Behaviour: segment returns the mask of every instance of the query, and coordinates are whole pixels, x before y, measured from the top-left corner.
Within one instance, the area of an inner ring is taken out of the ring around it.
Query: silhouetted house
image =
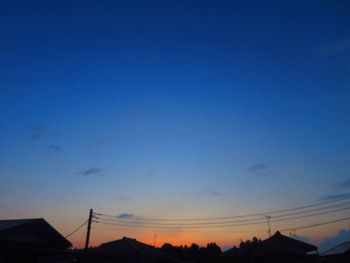
[[[350,262],[350,241],[348,241],[326,251],[320,254],[323,260],[322,262],[329,263],[339,263]]]
[[[40,256],[51,254],[56,251],[61,251],[70,247],[71,243],[66,239],[47,222],[41,218],[39,219],[27,219],[5,220],[0,220],[0,262],[36,262]]]
[[[234,247],[226,251],[221,253],[217,258],[216,256],[216,261],[219,262],[238,262],[242,259],[243,255],[243,254],[242,250],[236,247]]]
[[[122,239],[109,242],[101,244],[101,246],[92,252],[101,255],[106,258],[114,258],[118,261],[113,262],[131,262],[136,263],[138,262],[147,263],[176,262],[171,256],[160,251],[156,248],[133,239],[127,237],[123,237]]]
[[[309,262],[308,253],[317,251],[317,247],[307,243],[282,235],[278,230],[274,235],[267,239],[263,241],[256,252],[252,256],[252,261],[255,262],[263,263],[267,262],[272,263],[278,262],[289,263],[298,263]]]

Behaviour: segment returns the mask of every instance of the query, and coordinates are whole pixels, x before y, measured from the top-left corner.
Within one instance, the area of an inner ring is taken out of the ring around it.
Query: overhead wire
[[[186,223],[166,223],[148,222],[150,221],[143,222],[142,218],[137,218],[126,220],[116,218],[112,218],[101,216],[95,216],[97,218],[104,221],[120,223],[134,224],[136,223],[144,225],[152,225],[175,226],[184,226],[182,225],[190,226],[195,225],[193,226],[200,225],[223,225],[235,223],[248,222],[252,222],[256,221],[261,222],[266,222],[264,218],[250,218],[242,220],[227,221],[217,222],[198,222],[192,223],[194,222]],[[325,214],[345,210],[350,208],[350,207],[347,207],[339,209],[335,209],[328,211],[323,210],[328,210],[331,208],[341,207],[350,204],[350,202],[346,202],[344,203],[338,204],[320,208],[311,209],[304,211],[302,211],[291,213],[279,215],[272,217],[273,219],[277,219],[281,218],[280,222],[281,221],[286,220],[291,216],[297,215],[301,215],[303,216],[291,218],[293,219],[302,218],[310,216]],[[324,211],[319,213],[308,214],[315,211]],[[282,219],[286,217],[288,218],[282,220]]]
[[[298,227],[291,228],[287,229],[283,229],[280,231],[285,231],[300,230],[309,228],[316,227],[324,225],[336,223],[345,221],[350,220],[350,217],[344,217],[346,218],[342,218],[329,221],[320,223]]]
[[[209,233],[214,233],[223,232],[227,233],[227,230],[219,230],[215,229],[207,230],[187,230],[186,228],[186,233],[204,233],[202,232]],[[128,227],[118,227],[118,228],[110,226],[111,227],[101,226],[93,226],[92,229],[111,230],[130,230],[130,228]],[[249,230],[235,230],[235,233],[250,233],[253,231]],[[170,232],[177,229],[161,229],[156,231],[163,232],[163,233]],[[148,229],[144,229],[142,230],[149,231],[154,231],[154,229],[150,228]],[[254,232],[265,232],[265,230],[254,230]],[[178,230],[182,230],[180,227]]]
[[[266,224],[266,216],[270,217],[270,223],[288,221],[321,215],[332,214],[350,209],[350,201],[338,203],[342,201],[350,199],[350,195],[345,197],[319,203],[286,209],[276,210],[263,213],[257,213],[242,215],[222,217],[200,218],[180,218],[176,219],[164,218],[145,218],[141,217],[125,218],[119,218],[116,216],[94,212],[94,218],[99,220],[93,222],[103,225],[109,225],[112,227],[93,227],[99,229],[128,229],[139,228],[148,230],[157,229],[160,231],[172,231],[184,230],[187,232],[198,232],[209,231],[211,228],[214,231],[225,231],[223,229],[231,228],[241,226],[245,226]],[[310,228],[350,220],[350,216],[343,218],[339,218],[324,222],[303,226],[283,229],[280,231],[292,231]],[[237,218],[246,218],[243,220],[220,221],[224,219],[234,219]],[[217,220],[217,222],[207,222],[210,221]],[[328,204],[333,204],[331,205],[325,206]]]
[[[262,216],[269,215],[278,214],[291,211],[300,210],[308,208],[316,207],[345,200],[349,200],[350,198],[350,193],[348,196],[323,202],[321,202],[314,204],[297,207],[286,209],[277,210],[259,213],[255,213],[242,215],[231,216],[221,217],[197,218],[176,218],[178,219],[172,218],[139,218],[139,220],[146,221],[201,221],[220,220],[229,219],[240,218],[244,218],[258,216]],[[100,213],[95,213],[97,212],[93,213],[98,216],[102,216],[114,218],[117,218],[117,216],[108,214]]]
[[[75,233],[79,230],[85,225],[87,224],[88,220],[85,221],[74,230],[72,232],[65,236],[65,238],[67,238],[74,234]]]
[[[187,229],[211,228],[221,228],[242,226],[255,225],[264,224],[266,223],[265,219],[258,222],[254,222],[242,223],[219,225],[221,224],[213,225],[198,225],[194,226],[178,225],[166,226],[153,224],[155,225],[146,225],[138,223],[118,223],[114,222],[102,221],[100,219],[99,223],[110,225],[121,226],[129,227],[142,228],[166,229],[174,229],[178,228]],[[313,216],[333,213],[350,209],[350,207],[345,207],[347,208],[343,208],[330,211],[326,212],[321,212],[308,215],[299,216],[287,218],[272,220],[269,221],[272,223],[284,221],[288,221]]]

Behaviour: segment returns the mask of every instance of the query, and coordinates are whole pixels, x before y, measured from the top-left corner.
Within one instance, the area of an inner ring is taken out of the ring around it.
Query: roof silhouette
[[[156,247],[140,242],[135,239],[127,237],[122,237],[124,238],[118,240],[102,243],[100,247],[96,249],[100,253],[109,254],[130,255],[136,257],[137,262],[158,262],[158,260],[165,260],[168,262],[174,262],[175,260],[169,255],[165,253],[160,251]]]
[[[18,246],[40,247],[47,248],[53,248],[62,249],[70,247],[71,243],[65,238],[53,227],[45,220],[42,218],[33,218],[31,219],[22,219],[4,220],[0,220],[0,242],[2,245],[11,246],[15,245]]]
[[[0,220],[0,231],[1,231],[16,227],[20,225],[26,224],[32,222],[36,220],[39,220],[39,218],[35,218],[33,219],[23,219],[5,220]]]
[[[152,251],[157,253],[161,253],[154,247],[150,245],[148,245],[138,241],[135,239],[127,237],[123,237],[122,239],[112,241],[104,243],[103,242],[99,248],[99,250],[106,252],[111,251],[109,252],[120,253],[124,253],[133,254],[142,250]]]
[[[264,254],[266,254],[277,251],[284,251],[293,253],[298,254],[305,254],[305,255],[309,252],[318,250],[317,249],[317,247],[313,245],[286,236],[281,234],[278,230],[274,235],[267,239],[263,241],[260,247],[254,256],[258,256]]]

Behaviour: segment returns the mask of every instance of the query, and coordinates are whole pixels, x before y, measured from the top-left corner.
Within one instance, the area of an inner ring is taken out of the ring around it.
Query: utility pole
[[[85,249],[86,251],[89,247],[90,234],[91,226],[93,215],[93,209],[90,209],[88,222],[87,229],[86,240],[85,245]]]
[[[268,229],[268,234],[270,238],[271,236],[271,232],[270,221],[269,221],[271,218],[271,216],[269,216],[265,215],[267,221]]]

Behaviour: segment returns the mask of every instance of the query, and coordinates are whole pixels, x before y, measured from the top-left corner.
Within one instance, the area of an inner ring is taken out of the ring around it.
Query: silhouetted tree
[[[206,251],[207,255],[213,256],[217,255],[221,253],[221,248],[214,242],[210,242],[212,243],[208,243],[206,247]]]
[[[164,252],[169,254],[181,260],[189,260],[191,261],[200,263],[201,262],[209,262],[209,260],[218,255],[221,253],[221,249],[216,243],[212,242],[208,243],[206,247],[200,247],[198,244],[194,243],[189,247],[186,246],[188,245],[182,246],[174,246],[168,243],[163,244],[163,245],[160,249]]]
[[[255,237],[254,236],[252,240],[248,240],[244,242],[244,241],[241,242],[239,248],[241,250],[243,258],[247,258],[246,259],[250,258],[250,256],[254,254],[261,244],[262,242],[261,240]]]

